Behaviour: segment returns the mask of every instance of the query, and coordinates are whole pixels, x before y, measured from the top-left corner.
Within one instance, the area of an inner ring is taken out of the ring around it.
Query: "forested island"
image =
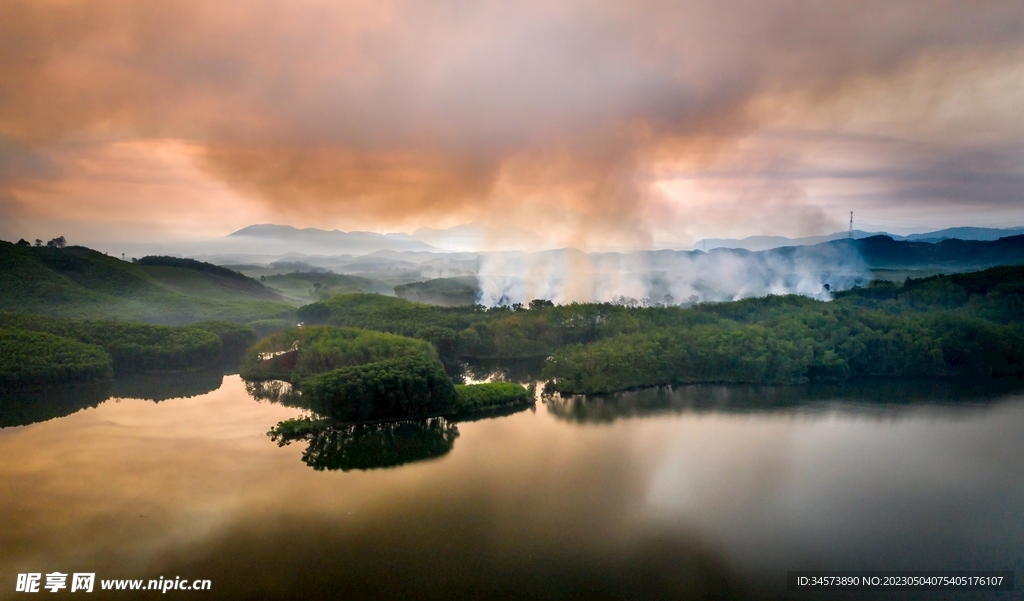
[[[281,446],[301,440],[307,444],[302,460],[316,469],[366,469],[389,466],[440,456],[450,451],[459,432],[454,420],[497,411],[518,411],[534,404],[534,390],[517,383],[494,382],[471,385],[455,385],[429,341],[352,327],[307,326],[290,328],[261,340],[247,352],[239,373],[247,380],[250,394],[310,410],[311,416],[281,421],[268,434]]]
[[[503,382],[455,386],[439,360],[435,348],[427,341],[398,335],[350,327],[307,326],[290,328],[261,340],[248,351],[240,369],[241,376],[249,381],[283,380],[299,391],[302,406],[322,417],[336,420],[361,422],[443,415],[450,417],[465,413],[533,403],[533,395],[520,384]]]

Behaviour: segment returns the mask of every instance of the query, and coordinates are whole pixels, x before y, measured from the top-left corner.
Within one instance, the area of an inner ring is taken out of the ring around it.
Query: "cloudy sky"
[[[1024,13],[1019,1],[863,1],[707,0],[608,2],[407,2],[128,0],[5,0],[0,3],[0,238],[68,236],[73,241],[151,241],[217,237],[249,224],[268,222],[348,230],[406,231],[478,221],[497,227],[518,226],[551,241],[578,246],[683,247],[703,236],[812,235],[844,229],[851,209],[862,226],[901,232],[958,225],[1024,226]]]

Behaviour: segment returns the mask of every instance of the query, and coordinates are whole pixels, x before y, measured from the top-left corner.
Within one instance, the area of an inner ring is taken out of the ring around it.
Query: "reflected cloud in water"
[[[456,383],[469,384],[497,381],[505,381],[518,383],[526,385],[536,382],[541,379],[541,374],[546,363],[546,357],[537,357],[521,359],[475,359],[459,363],[450,369],[446,366]]]

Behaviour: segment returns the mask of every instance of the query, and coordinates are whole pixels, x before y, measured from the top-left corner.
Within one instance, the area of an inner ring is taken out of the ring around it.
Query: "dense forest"
[[[111,378],[113,374],[110,356],[100,347],[41,332],[33,332],[0,328],[0,389],[7,390],[37,388],[54,384],[87,384]]]
[[[497,307],[432,307],[394,298],[361,294],[343,295],[299,308],[299,317],[309,322],[362,327],[430,340],[443,358],[498,358],[550,357],[544,370],[548,390],[566,393],[597,393],[655,385],[701,382],[794,384],[811,380],[840,381],[863,376],[909,376],[996,375],[1021,372],[1024,367],[1024,267],[999,267],[979,272],[908,280],[902,285],[883,281],[835,294],[833,301],[825,302],[797,296],[773,296],[723,303],[710,303],[689,307],[632,307],[610,304],[575,304],[559,306],[538,299],[527,306]]]
[[[0,313],[0,327],[13,331],[40,332],[99,348],[108,358],[116,375],[150,372],[190,370],[219,366],[224,359],[236,358],[257,339],[252,327],[236,323],[215,321],[175,327],[112,321],[77,321],[40,315]]]
[[[420,356],[432,360],[436,358],[436,353],[430,344],[421,340],[363,329],[312,326],[289,328],[265,338],[249,349],[240,367],[240,372],[244,378],[251,380],[283,380],[296,383],[307,376],[340,368],[366,364],[395,358]]]
[[[833,302],[821,302],[799,297],[770,297],[696,307],[693,313],[716,318],[711,323],[624,332],[590,344],[567,345],[554,353],[543,374],[551,381],[549,389],[572,393],[606,392],[644,386],[693,382],[726,382],[792,384],[811,380],[838,381],[867,376],[950,376],[965,374],[989,376],[1021,372],[1024,367],[1024,301],[1024,267],[1000,267],[982,272],[908,280],[902,287],[886,281],[836,294]]]
[[[367,421],[418,417],[451,413],[458,398],[451,380],[437,360],[419,356],[412,356],[379,361],[362,365],[340,368],[310,377],[301,385],[304,404],[319,415],[345,421]]]
[[[517,305],[487,308],[480,306],[442,307],[419,304],[398,298],[367,294],[349,294],[301,307],[297,311],[299,319],[308,324],[327,324],[371,329],[424,339],[432,343],[444,359],[462,357],[487,358],[517,358],[547,356],[562,345],[578,342],[591,342],[614,332],[635,330],[643,319],[650,324],[690,318],[678,309],[651,308],[640,313],[624,306],[609,304],[577,304],[558,306],[539,300],[528,306]]]
[[[532,388],[527,388],[515,383],[507,382],[491,382],[482,384],[464,385],[456,385],[455,390],[457,398],[457,405],[460,412],[471,412],[506,407],[510,405],[524,405],[532,403],[534,399],[534,393]]]

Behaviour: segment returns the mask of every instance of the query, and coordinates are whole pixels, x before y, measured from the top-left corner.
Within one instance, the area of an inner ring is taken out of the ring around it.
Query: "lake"
[[[1019,382],[877,382],[838,387],[754,388],[712,386],[649,390],[599,398],[550,399],[522,412],[467,421],[405,422],[334,430],[280,447],[267,434],[278,421],[302,415],[302,410],[252,398],[238,376],[174,378],[168,393],[142,380],[119,386],[113,393],[159,399],[106,398],[102,392],[44,396],[7,404],[0,432],[0,598],[13,598],[17,573],[91,572],[99,579],[210,579],[211,593],[171,591],[172,596],[236,599],[331,598],[813,598],[784,591],[787,569],[979,569],[1024,571],[1024,395]],[[108,598],[154,597],[155,592],[107,591]],[[925,592],[891,598],[952,598]],[[982,593],[977,598],[1015,598],[1016,593]]]

